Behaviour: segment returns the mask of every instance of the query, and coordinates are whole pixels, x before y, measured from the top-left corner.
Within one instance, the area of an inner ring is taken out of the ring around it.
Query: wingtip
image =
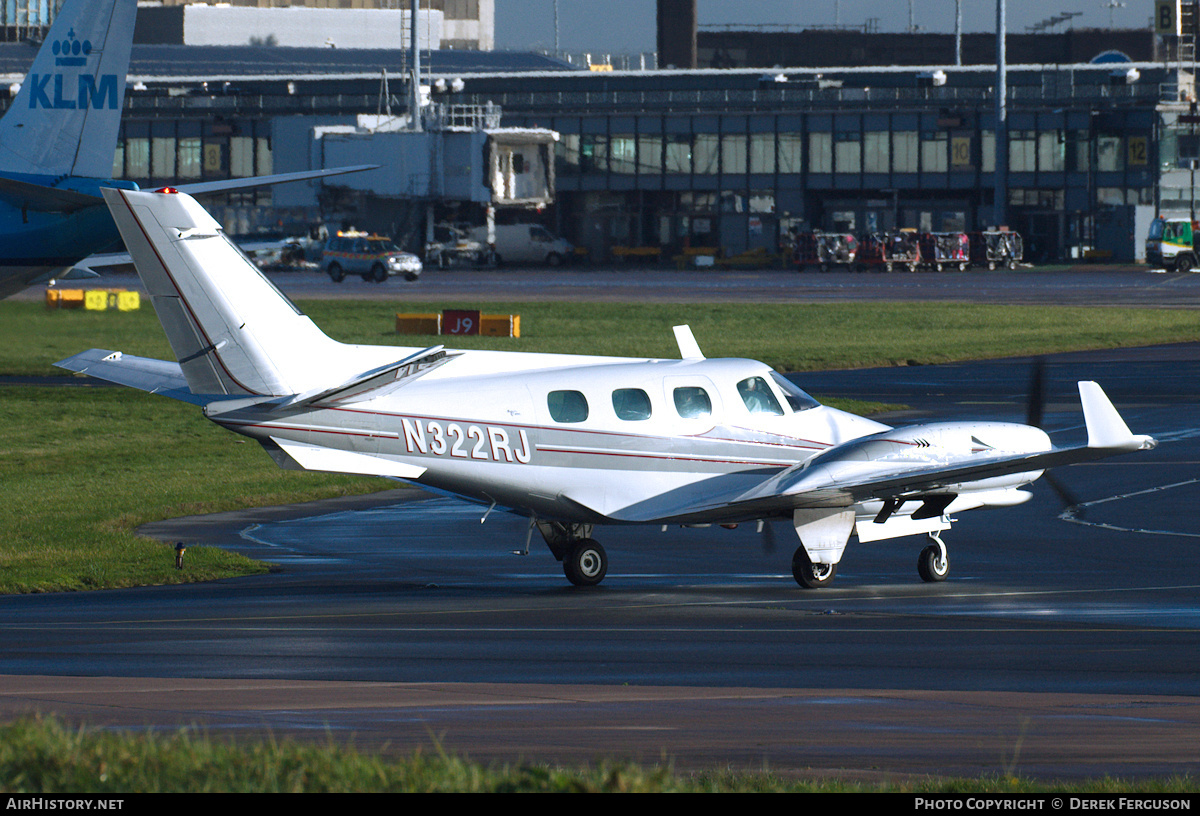
[[[1099,384],[1092,381],[1080,381],[1078,384],[1088,436],[1088,447],[1095,448],[1134,450],[1145,450],[1154,448],[1158,442],[1149,436],[1133,434]]]

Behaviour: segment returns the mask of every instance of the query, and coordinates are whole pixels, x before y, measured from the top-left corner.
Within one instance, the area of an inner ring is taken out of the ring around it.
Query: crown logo
[[[67,39],[53,41],[51,45],[53,54],[60,59],[55,61],[60,65],[82,64],[93,48],[90,40],[77,40],[73,27],[68,32]],[[82,55],[83,60],[79,59]]]

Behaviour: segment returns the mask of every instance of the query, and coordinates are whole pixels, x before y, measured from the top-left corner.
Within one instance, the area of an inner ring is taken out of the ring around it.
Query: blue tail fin
[[[0,172],[9,174],[64,175],[109,179],[112,175],[113,153],[121,118],[130,58],[137,0],[65,0],[13,104],[0,121]]]

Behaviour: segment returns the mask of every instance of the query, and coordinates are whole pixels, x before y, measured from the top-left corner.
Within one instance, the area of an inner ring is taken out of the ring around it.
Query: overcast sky
[[[700,26],[735,24],[786,24],[796,26],[833,25],[836,12],[842,25],[862,26],[869,18],[877,18],[880,32],[904,31],[909,25],[910,0],[697,0]],[[557,0],[560,48],[568,52],[631,53],[655,51],[655,0]],[[1008,31],[1021,34],[1030,26],[1065,12],[1083,12],[1071,22],[1076,27],[1108,28],[1110,21],[1117,28],[1147,27],[1153,10],[1151,0],[1007,0]],[[507,50],[554,49],[554,0],[496,0],[496,48]],[[912,0],[913,22],[921,30],[950,33],[954,32],[955,0]],[[996,0],[962,0],[963,31],[995,31]]]

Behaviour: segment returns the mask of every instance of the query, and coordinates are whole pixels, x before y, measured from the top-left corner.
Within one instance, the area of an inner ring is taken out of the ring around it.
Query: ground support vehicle
[[[818,262],[815,236],[808,232],[793,234],[791,253],[793,262],[799,271],[803,271],[808,266],[816,265]]]
[[[967,235],[962,233],[927,233],[920,236],[921,264],[924,268],[940,272],[950,268],[956,268],[961,271],[965,271],[969,263],[969,241]]]
[[[364,281],[384,282],[391,276],[402,276],[409,281],[417,281],[423,269],[423,264],[417,256],[401,250],[390,238],[358,232],[341,232],[327,241],[322,254],[322,266],[334,282],[342,282],[348,273],[361,276]]]
[[[885,234],[882,249],[882,254],[885,271],[891,272],[896,270],[915,271],[920,263],[920,244],[916,233],[909,230],[903,230]]]
[[[814,232],[813,236],[815,244],[816,263],[821,272],[825,272],[836,266],[852,267],[858,254],[859,244],[858,239],[853,235],[842,233],[828,233]]]
[[[1195,234],[1200,230],[1200,222],[1193,221],[1189,218],[1166,218],[1161,217],[1153,219],[1145,245],[1146,264],[1155,267],[1160,267],[1173,272],[1187,271],[1195,267],[1200,256],[1194,245]]]
[[[468,266],[473,267],[495,265],[495,253],[484,243],[472,238],[467,229],[448,224],[440,224],[434,227],[434,240],[426,244],[425,253],[425,262],[443,268]]]
[[[888,239],[886,235],[879,233],[869,233],[860,237],[853,267],[856,271],[865,272],[873,269],[880,270],[886,268],[885,253]]]
[[[999,268],[1015,269],[1023,257],[1023,241],[1018,233],[1005,230],[970,233],[969,237],[970,245],[970,266],[986,266],[989,271]]]
[[[515,224],[511,225],[494,225],[494,242],[490,245],[494,255],[494,263],[498,265],[505,263],[514,264],[543,264],[553,267],[561,266],[575,257],[575,248],[570,242],[551,233],[541,224]],[[468,234],[470,240],[484,245],[488,245],[488,227],[482,226],[471,229]]]

